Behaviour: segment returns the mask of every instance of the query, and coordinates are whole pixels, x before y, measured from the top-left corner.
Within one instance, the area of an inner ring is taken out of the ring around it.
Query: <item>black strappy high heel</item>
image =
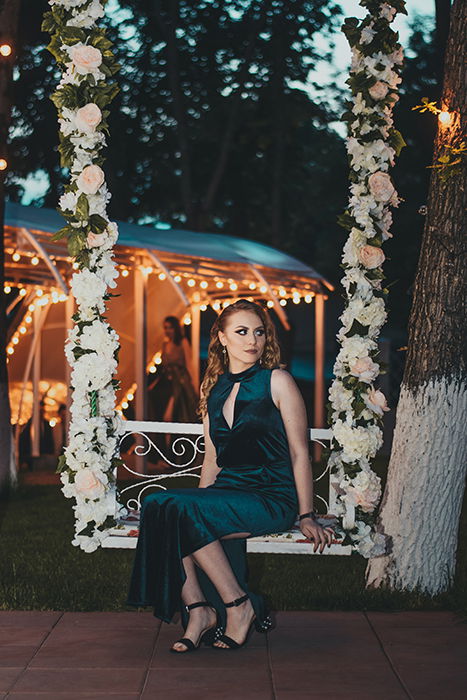
[[[186,650],[177,650],[172,647],[169,651],[173,653],[182,654],[197,650],[203,642],[206,645],[212,645],[213,641],[215,641],[215,631],[217,628],[217,617],[215,624],[201,631],[196,644],[191,639],[184,637],[173,643],[182,643],[187,647]],[[209,602],[201,601],[184,606],[187,612],[194,608],[201,607],[209,607],[215,611],[215,608]]]
[[[227,647],[220,647],[214,646],[215,649],[228,650],[232,650],[240,648],[246,644],[252,631],[253,625],[258,632],[265,633],[272,627],[272,621],[269,615],[264,618],[261,622],[257,618],[255,614],[251,621],[245,638],[243,642],[239,643],[223,633],[222,628],[217,627],[214,641],[221,641],[227,645]],[[228,603],[224,603],[224,607],[237,607],[249,599],[249,595],[246,594]]]

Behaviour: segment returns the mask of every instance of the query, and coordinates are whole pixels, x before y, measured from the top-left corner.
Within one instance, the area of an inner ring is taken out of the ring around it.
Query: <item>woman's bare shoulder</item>
[[[283,396],[299,391],[295,381],[290,373],[286,370],[277,368],[272,370],[271,377],[271,391],[274,401],[278,403]]]

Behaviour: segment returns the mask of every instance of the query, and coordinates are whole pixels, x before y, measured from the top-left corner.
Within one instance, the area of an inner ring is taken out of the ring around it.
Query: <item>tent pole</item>
[[[191,306],[191,333],[192,355],[192,380],[195,390],[198,391],[200,380],[200,308],[199,304],[193,303]]]
[[[33,320],[34,334],[33,338],[34,348],[32,374],[33,401],[32,408],[32,429],[31,452],[32,457],[40,457],[40,405],[39,386],[41,367],[41,333],[42,329],[41,318],[41,307],[36,305],[33,314]]]
[[[324,427],[324,367],[325,351],[324,314],[325,313],[324,302],[325,299],[323,294],[316,294],[315,299],[315,375],[314,398],[314,414],[313,427],[320,428]],[[318,443],[314,443],[313,453],[315,461],[320,461],[322,449]]]
[[[135,408],[135,420],[142,421],[146,418],[147,412],[146,350],[147,344],[147,277],[141,268],[141,261],[137,260],[135,265],[134,280],[134,299],[135,317],[134,335],[135,339],[134,346],[135,376],[135,380],[137,387],[134,404]],[[146,473],[146,457],[139,457],[136,462],[135,470],[141,473]],[[142,438],[138,437],[137,444],[142,445]]]

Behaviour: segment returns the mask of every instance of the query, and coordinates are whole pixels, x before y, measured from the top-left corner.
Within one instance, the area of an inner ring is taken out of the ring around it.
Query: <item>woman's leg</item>
[[[219,540],[217,540],[191,554],[194,561],[206,574],[216,588],[222,600],[226,603],[241,597],[245,592],[240,586],[237,580]],[[250,600],[237,607],[227,608],[227,622],[225,633],[239,643],[243,641],[254,614],[253,607]],[[246,533],[235,533],[228,538],[238,537],[243,538]],[[216,641],[214,646],[225,647],[228,646],[220,641]]]
[[[189,614],[188,623],[184,636],[190,639],[196,644],[202,631],[213,625],[216,620],[216,614],[210,607],[199,607],[191,610]],[[182,589],[182,599],[185,605],[204,600],[204,596],[198,580],[195,564],[191,555],[182,559],[186,575],[186,580]],[[172,648],[178,651],[182,652],[186,651],[186,647],[183,643],[175,642]]]

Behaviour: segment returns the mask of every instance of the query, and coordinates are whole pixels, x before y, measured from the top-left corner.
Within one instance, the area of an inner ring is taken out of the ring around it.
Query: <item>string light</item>
[[[166,279],[166,274],[164,272],[160,272],[158,276],[159,280],[161,280],[161,281]]]
[[[208,286],[208,282],[204,280],[200,282],[200,286],[202,289],[206,289]]]
[[[212,306],[213,310],[217,311],[220,310],[220,303],[217,301],[212,304]]]
[[[8,165],[8,164],[5,158],[0,158],[0,171],[6,170]]]
[[[200,310],[202,311],[206,311],[207,309],[207,305],[205,304],[201,304],[200,306]]]
[[[31,264],[35,266],[38,265],[39,262],[39,258],[37,256],[33,256],[31,260]]]
[[[149,372],[152,374],[154,374],[157,370],[156,366],[152,365],[149,368]]]
[[[76,262],[75,262],[72,264],[72,268],[75,270],[79,269],[79,264]]]
[[[252,282],[248,285],[250,290],[255,290],[257,286],[254,282]]]
[[[260,292],[263,293],[263,294],[267,292],[267,286],[263,285],[260,288]]]
[[[274,306],[274,302],[272,300],[268,300],[267,302],[267,306],[268,308],[272,308]]]
[[[183,324],[186,325],[191,325],[191,319],[190,315],[186,314],[183,320]]]
[[[4,290],[5,294],[9,294],[11,291],[11,287],[7,285],[7,286],[4,287]]]
[[[218,281],[216,282],[216,286],[218,289],[222,289],[224,287],[224,283],[220,281]]]
[[[12,52],[12,48],[10,44],[4,43],[0,45],[0,55],[4,57],[6,57],[10,56]]]
[[[7,353],[11,355],[14,353],[14,348],[11,346],[10,345],[7,349]]]
[[[438,115],[438,119],[442,126],[448,126],[451,124],[453,115],[448,111],[444,109],[444,110],[440,111]]]
[[[19,295],[21,296],[25,296],[27,293],[26,289],[25,288],[21,288],[19,291]]]
[[[286,296],[286,290],[282,287],[280,288],[279,289],[279,296],[284,297]]]
[[[13,261],[18,262],[20,260],[21,256],[18,252],[15,252],[12,256]]]
[[[121,273],[122,277],[126,278],[127,277],[129,276],[129,270],[126,268],[124,268]]]
[[[182,279],[180,275],[177,274],[176,276],[175,274],[174,281],[178,283],[182,280],[180,279]]]
[[[190,287],[194,287],[196,283],[194,279],[190,278],[187,282],[187,285]]]
[[[230,285],[230,289],[233,291],[237,290],[238,289],[238,285],[235,283],[231,283]]]
[[[305,303],[311,303],[312,301],[312,295],[310,294],[306,294],[304,298]]]
[[[279,304],[282,306],[286,306],[287,302],[287,300],[283,298],[281,300],[280,298]]]

